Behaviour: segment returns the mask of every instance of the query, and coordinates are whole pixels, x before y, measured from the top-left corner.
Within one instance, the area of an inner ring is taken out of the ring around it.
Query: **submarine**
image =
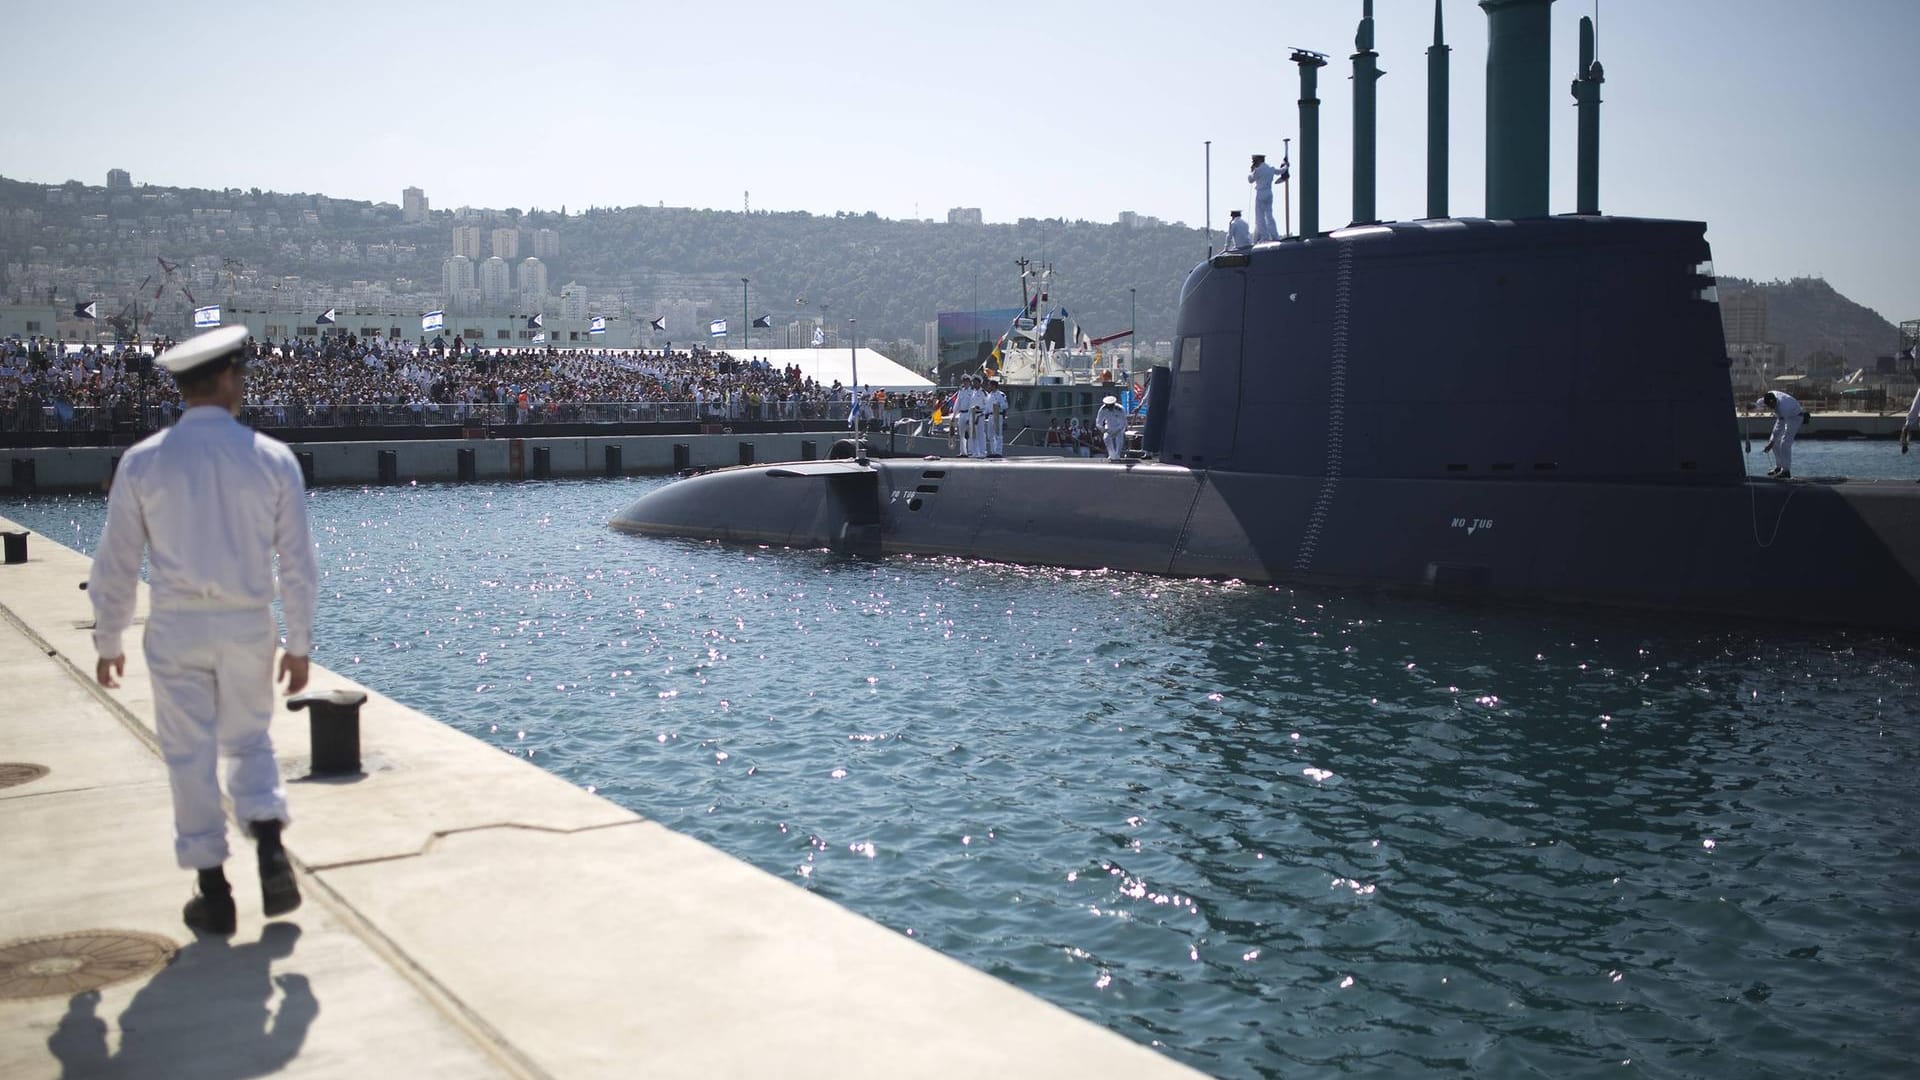
[[[609,523],[627,533],[843,551],[868,557],[903,553],[1276,583],[1371,587],[1910,631],[1920,624],[1920,485],[1887,481],[1750,479],[1745,473],[1705,223],[1602,215],[1597,207],[1600,85],[1591,20],[1580,21],[1577,212],[1548,213],[1551,0],[1479,0],[1488,20],[1486,217],[1450,217],[1446,205],[1446,50],[1439,2],[1429,63],[1428,216],[1415,221],[1373,221],[1374,54],[1372,0],[1365,0],[1353,60],[1355,224],[1322,232],[1318,223],[1318,52],[1294,50],[1300,81],[1300,235],[1212,255],[1183,281],[1172,362],[1151,371],[1142,457],[1116,462],[1082,459],[849,459],[735,467],[679,480],[643,495]]]

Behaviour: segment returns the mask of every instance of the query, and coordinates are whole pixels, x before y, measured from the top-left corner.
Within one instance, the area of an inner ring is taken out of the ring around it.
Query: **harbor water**
[[[1218,1077],[1478,1075],[1711,1077],[1912,1075],[1920,1004],[1919,655],[1911,641],[1841,629],[1517,606],[1466,606],[1364,591],[1310,590],[900,557],[868,562],[818,552],[736,548],[614,534],[605,521],[660,479],[321,489],[310,500],[323,575],[316,659],[466,732]],[[62,543],[90,551],[104,514],[101,495],[0,497],[0,513]],[[1794,473],[1920,477],[1920,460],[1883,443],[1799,444]]]

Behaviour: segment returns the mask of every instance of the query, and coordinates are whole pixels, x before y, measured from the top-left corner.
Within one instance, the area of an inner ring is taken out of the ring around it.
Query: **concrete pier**
[[[293,914],[263,925],[245,842],[234,833],[238,934],[195,941],[178,919],[192,876],[174,867],[166,770],[154,750],[151,692],[140,651],[130,648],[122,690],[94,687],[86,557],[34,535],[27,564],[0,566],[0,675],[9,689],[0,722],[0,790],[0,958],[23,942],[91,931],[122,935],[101,952],[47,945],[32,965],[0,959],[0,1076],[303,1076],[712,1077],[1198,1076],[1177,1063],[694,840],[677,834],[372,691],[361,715],[363,776],[308,780],[307,714],[279,711],[273,726],[295,822],[286,835],[307,902]],[[121,978],[95,990],[57,986],[118,964]],[[354,682],[315,666],[315,688],[354,688]],[[41,996],[20,998],[17,976],[43,978]]]

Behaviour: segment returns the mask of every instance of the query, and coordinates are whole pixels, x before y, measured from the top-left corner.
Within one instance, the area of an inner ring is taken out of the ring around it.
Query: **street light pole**
[[[1137,331],[1137,287],[1129,287],[1130,301],[1129,363],[1127,368],[1130,386],[1136,363],[1138,342]]]
[[[743,355],[750,347],[749,335],[750,331],[750,322],[748,316],[748,277],[742,277],[743,295],[743,308],[742,331],[743,342],[742,349]]]

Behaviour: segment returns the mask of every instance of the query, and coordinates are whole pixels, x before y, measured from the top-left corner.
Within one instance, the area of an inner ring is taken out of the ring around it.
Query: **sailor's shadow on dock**
[[[47,1047],[62,1066],[62,1078],[189,1076],[225,1080],[264,1076],[279,1072],[297,1057],[320,1007],[305,976],[294,972],[273,973],[272,964],[291,956],[302,930],[293,922],[268,923],[257,942],[237,945],[222,936],[202,936],[184,948],[140,990],[116,1019],[121,1035],[118,1053],[109,1053],[107,1020],[97,1014],[101,994],[92,990],[73,996]],[[276,1010],[271,1005],[276,986],[282,993]]]

